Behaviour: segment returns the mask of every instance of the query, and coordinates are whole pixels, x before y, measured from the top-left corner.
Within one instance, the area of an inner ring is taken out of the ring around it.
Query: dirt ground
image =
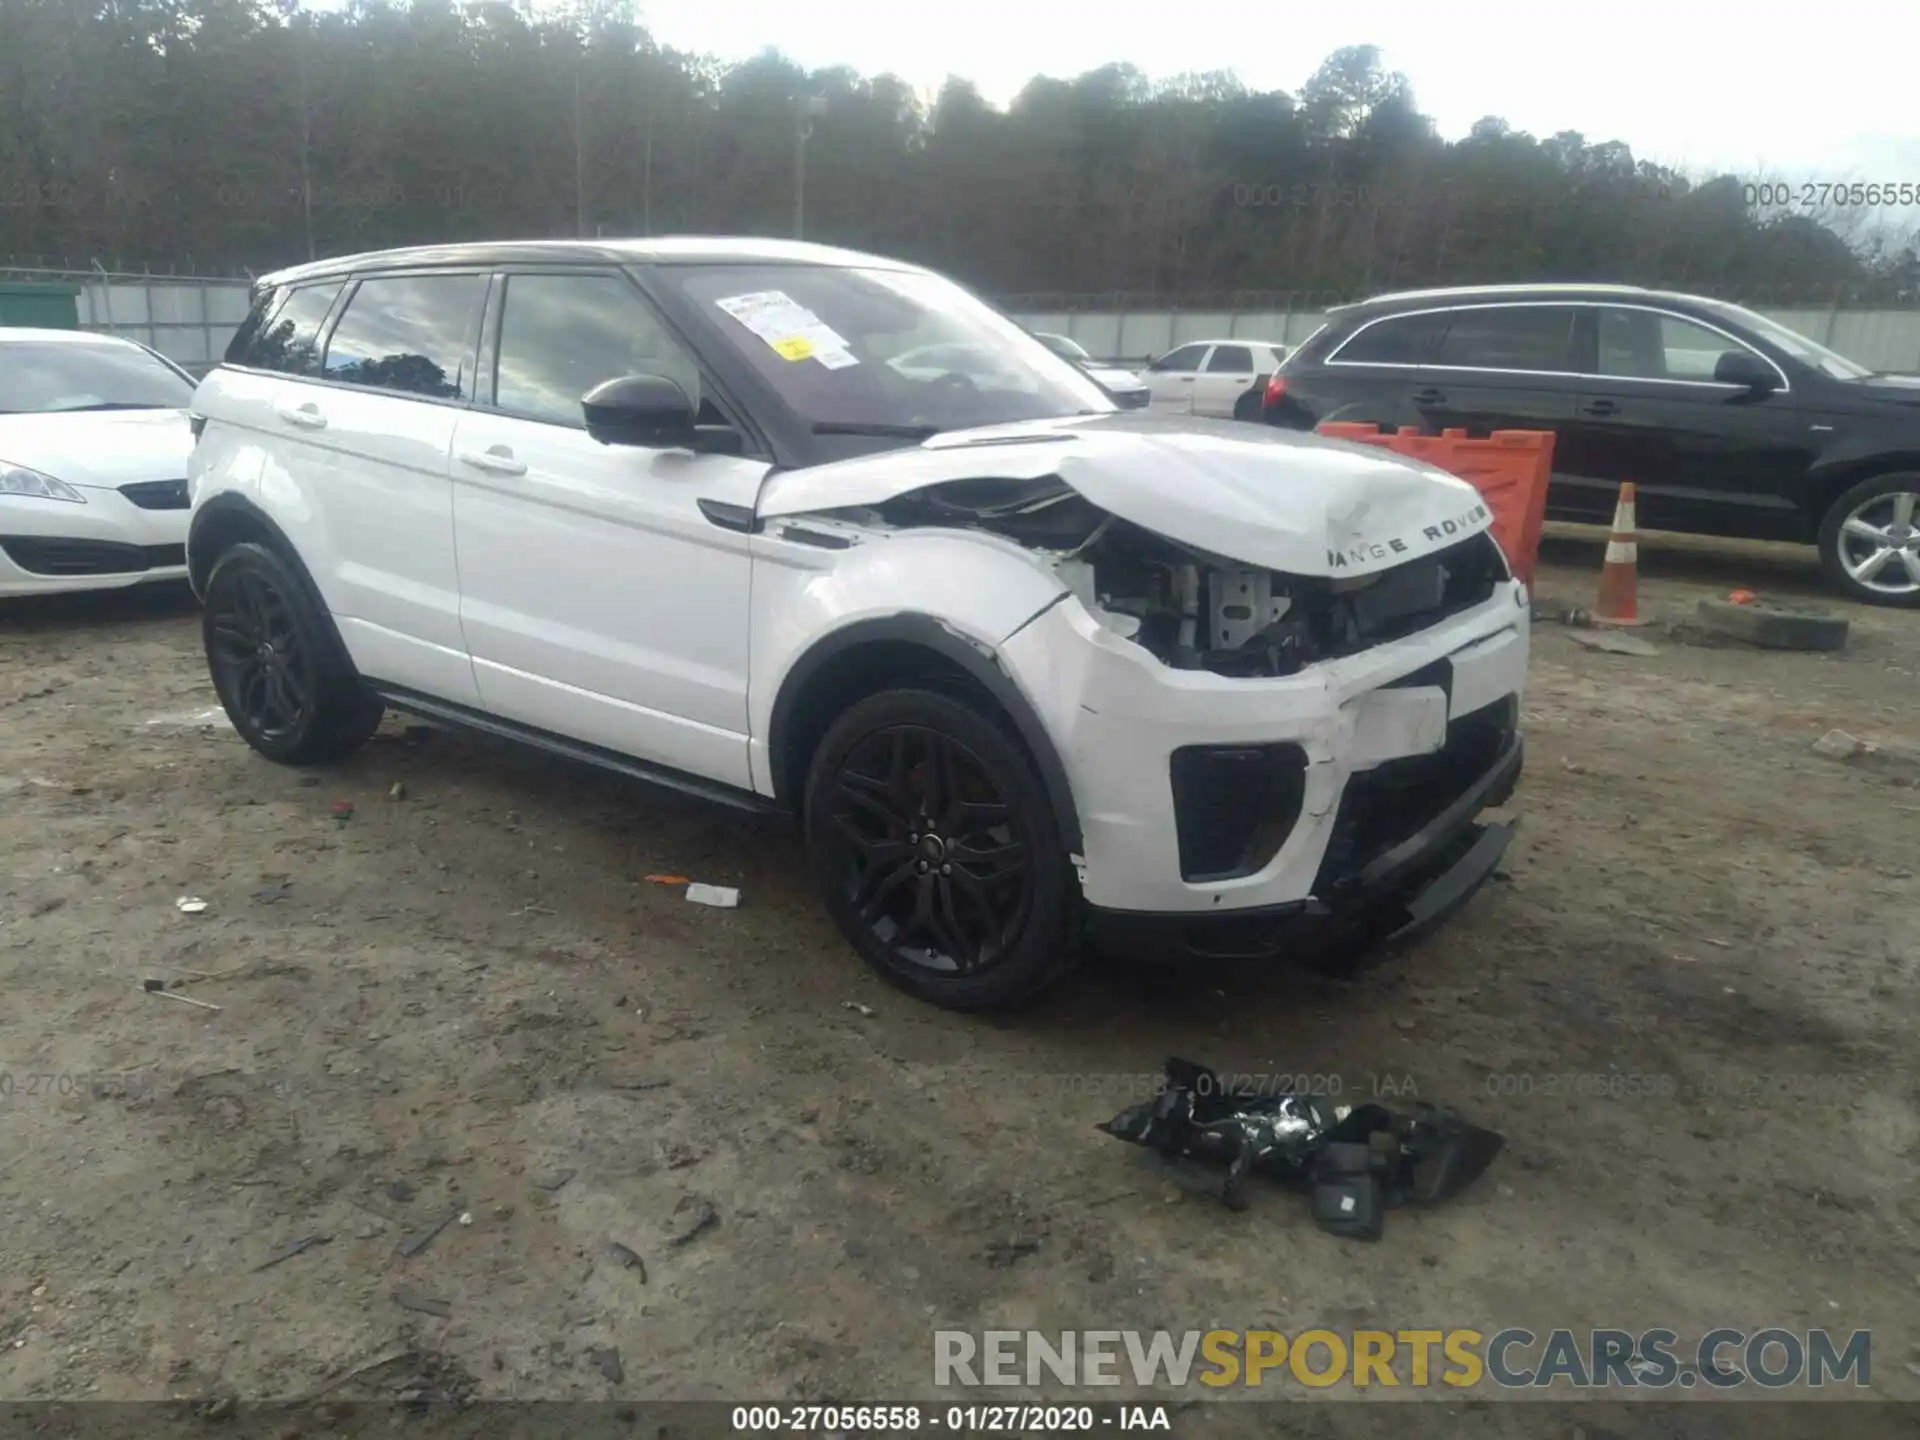
[[[1652,659],[1585,651],[1556,623],[1536,626],[1520,835],[1502,876],[1441,934],[1343,984],[1297,973],[1141,975],[1094,967],[1018,1018],[960,1018],[908,1000],[869,977],[829,927],[790,834],[485,741],[390,720],[350,765],[318,776],[272,767],[214,722],[191,597],[122,594],[0,610],[0,1400],[297,1397],[389,1353],[335,1396],[929,1399],[935,1328],[1455,1327],[1812,1327],[1873,1330],[1875,1392],[1920,1398],[1920,1045],[1920,764],[1826,759],[1810,747],[1827,728],[1920,747],[1920,615],[1850,608],[1852,642],[1835,656],[1753,652],[1655,626]],[[1218,1205],[1215,1176],[1179,1171],[1094,1132],[1173,1053],[1245,1073],[1339,1075],[1349,1098],[1379,1085],[1455,1105],[1510,1139],[1488,1176],[1446,1208],[1393,1214],[1378,1245],[1320,1234],[1298,1195],[1263,1188],[1241,1215]],[[1653,537],[1642,542],[1642,605],[1669,618],[1732,586],[1817,596],[1808,554]],[[1591,532],[1550,537],[1540,607],[1591,602],[1600,556]],[[742,888],[737,911],[704,909],[644,877],[664,871]],[[1314,1405],[1290,1433],[1348,1435],[1365,1406]],[[1660,1094],[1609,1098],[1552,1077],[1655,1076]],[[143,991],[149,977],[222,1008],[207,1011]],[[402,1308],[396,1290],[447,1302],[444,1316]]]

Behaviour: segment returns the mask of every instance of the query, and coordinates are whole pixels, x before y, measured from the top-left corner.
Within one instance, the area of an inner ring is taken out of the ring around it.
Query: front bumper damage
[[[1463,907],[1492,875],[1515,833],[1517,822],[1478,824],[1480,812],[1507,803],[1521,775],[1524,745],[1519,733],[1513,733],[1496,761],[1454,801],[1410,836],[1350,872],[1329,876],[1325,894],[1298,901],[1226,912],[1145,912],[1089,907],[1090,938],[1101,952],[1138,963],[1172,960],[1260,961],[1308,955],[1337,946],[1405,945],[1430,933]]]
[[[1056,736],[1078,802],[1085,852],[1079,859],[1093,942],[1104,952],[1140,960],[1266,960],[1408,942],[1433,930],[1472,898],[1498,865],[1515,827],[1480,819],[1511,798],[1524,764],[1518,708],[1529,648],[1524,589],[1507,581],[1484,603],[1426,630],[1283,677],[1254,679],[1166,669],[1110,635],[1077,604],[1065,601],[1004,644],[1001,652]],[[1228,764],[1210,787],[1182,772],[1182,758],[1193,754],[1242,763],[1245,779]]]

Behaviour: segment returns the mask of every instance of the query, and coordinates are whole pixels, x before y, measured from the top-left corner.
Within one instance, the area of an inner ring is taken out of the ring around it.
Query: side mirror
[[[602,444],[666,448],[691,448],[696,435],[695,412],[692,401],[677,382],[656,374],[635,374],[604,381],[583,396],[582,407],[587,433]]]
[[[1713,377],[1716,382],[1741,386],[1756,396],[1767,394],[1778,388],[1778,378],[1772,368],[1750,351],[1738,350],[1723,352],[1716,362]]]

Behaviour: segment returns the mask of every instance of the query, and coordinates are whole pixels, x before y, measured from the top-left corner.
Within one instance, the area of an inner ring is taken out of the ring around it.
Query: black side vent
[[[1299,745],[1185,746],[1172,753],[1170,770],[1182,880],[1197,884],[1255,874],[1271,862],[1297,822],[1302,807],[1307,756]]]

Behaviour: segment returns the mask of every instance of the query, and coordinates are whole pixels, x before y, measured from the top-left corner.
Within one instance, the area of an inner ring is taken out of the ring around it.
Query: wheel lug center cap
[[[919,855],[928,864],[940,863],[944,858],[946,853],[946,843],[936,834],[929,833],[923,835],[918,843]]]

